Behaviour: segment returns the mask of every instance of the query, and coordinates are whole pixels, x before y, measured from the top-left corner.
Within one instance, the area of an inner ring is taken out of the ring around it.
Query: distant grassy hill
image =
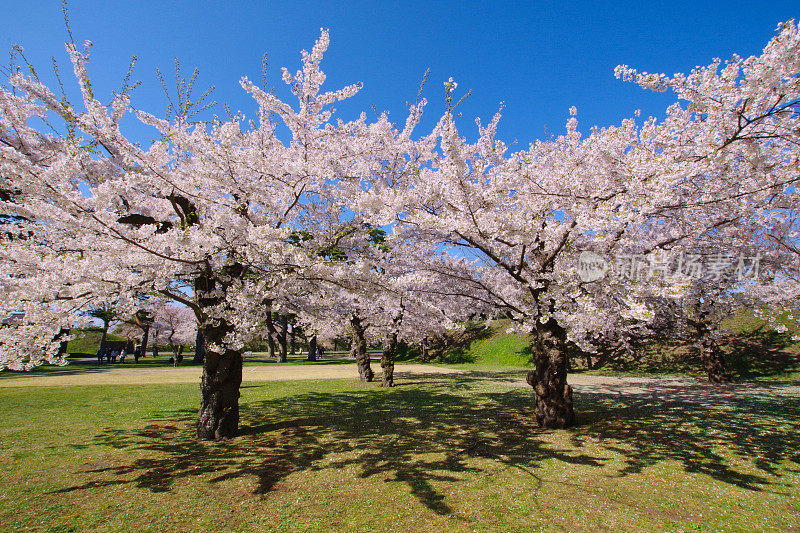
[[[474,340],[467,349],[467,354],[475,363],[485,365],[518,366],[531,366],[530,358],[529,341],[521,336],[505,332],[507,324],[493,327],[491,335],[486,338]]]
[[[494,322],[491,327],[475,324],[468,325],[466,329],[448,334],[445,339],[440,339],[432,343],[430,351],[434,362],[449,364],[470,363],[489,366],[530,366],[530,354],[527,349],[528,341],[522,336],[505,332],[511,324],[506,320]],[[418,355],[418,351],[413,351],[414,355]]]
[[[723,327],[728,328],[736,334],[741,335],[756,336],[775,344],[787,346],[796,343],[790,338],[794,335],[800,335],[800,325],[796,319],[794,320],[789,319],[787,313],[779,314],[776,320],[778,324],[786,326],[787,332],[780,333],[771,328],[766,321],[757,317],[751,309],[739,309],[729,318],[723,321]]]
[[[723,346],[726,350],[729,367],[736,376],[742,378],[756,378],[766,376],[783,379],[800,379],[800,345],[791,336],[800,335],[800,328],[796,320],[789,319],[785,314],[777,318],[778,323],[786,326],[787,332],[777,332],[765,321],[755,316],[752,310],[740,309],[731,317],[723,322],[723,326],[733,332]]]
[[[71,354],[75,353],[90,354],[94,355],[98,351],[100,342],[102,335],[102,330],[99,328],[87,328],[73,333],[75,337],[68,343],[67,352]],[[107,336],[107,341],[121,341],[126,339],[109,333]]]

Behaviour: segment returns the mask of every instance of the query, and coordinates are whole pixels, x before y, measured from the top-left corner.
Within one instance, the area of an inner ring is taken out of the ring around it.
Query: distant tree
[[[160,336],[170,347],[173,353],[173,363],[175,367],[183,361],[183,351],[185,346],[195,341],[197,333],[197,324],[194,314],[191,309],[184,306],[169,304],[158,309],[154,317],[153,327],[158,331]]]
[[[88,315],[102,322],[102,334],[99,346],[99,351],[104,352],[106,348],[106,339],[109,328],[112,322],[118,319],[117,313],[112,306],[104,306],[91,309],[88,313]]]

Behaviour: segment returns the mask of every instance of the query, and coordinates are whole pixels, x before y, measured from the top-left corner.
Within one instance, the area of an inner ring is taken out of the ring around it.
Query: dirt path
[[[689,378],[619,377],[571,374],[568,380],[576,394],[591,394],[629,399],[702,403],[731,403],[753,396],[776,395],[800,395],[800,384],[794,383],[746,382],[727,385],[715,385]],[[8,374],[0,376],[0,387],[92,385],[198,383],[203,369],[197,366],[179,367],[141,367],[116,365],[103,368],[83,368],[78,364],[54,370],[32,373]],[[355,364],[322,364],[312,365],[244,365],[243,382],[278,381],[317,379],[356,379],[358,373]],[[449,379],[483,379],[508,386],[528,387],[524,380],[524,371],[494,371],[460,370],[415,364],[396,364],[395,378],[400,383],[427,378],[447,375]],[[372,365],[376,372],[376,380],[380,379],[380,366]]]
[[[573,374],[568,376],[568,381],[576,394],[592,394],[630,399],[695,403],[727,403],[734,402],[754,396],[783,395],[800,395],[800,384],[781,382],[746,382],[727,384],[714,384],[690,378],[668,377],[620,377]],[[510,385],[528,387],[524,379],[513,378],[504,381]]]
[[[203,368],[196,366],[171,368],[167,367],[152,368],[129,366],[110,366],[106,368],[81,368],[78,364],[51,371],[1,376],[0,387],[29,386],[96,385],[125,384],[148,384],[199,383]],[[273,366],[269,365],[249,366],[245,365],[243,373],[243,382],[319,379],[336,379],[357,378],[358,372],[355,364],[320,364],[318,365],[299,365]],[[461,372],[452,369],[413,364],[396,364],[395,369],[395,379],[414,379],[433,374],[451,374]],[[380,375],[380,366],[372,365],[378,379]]]

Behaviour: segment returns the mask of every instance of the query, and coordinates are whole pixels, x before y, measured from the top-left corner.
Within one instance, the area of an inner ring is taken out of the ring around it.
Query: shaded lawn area
[[[430,377],[387,390],[349,380],[244,383],[242,391],[242,436],[225,443],[196,442],[192,428],[200,394],[198,385],[83,386],[0,389],[0,400],[6,420],[0,431],[0,530],[51,531],[649,531],[653,530],[800,531],[800,404],[797,396],[743,397],[712,406],[592,393],[576,394],[580,426],[566,431],[540,431],[531,425],[531,390],[506,385],[489,371],[467,375]]]

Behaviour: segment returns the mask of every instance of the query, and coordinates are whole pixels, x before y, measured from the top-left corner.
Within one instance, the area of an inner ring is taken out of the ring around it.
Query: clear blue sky
[[[424,94],[430,102],[427,126],[443,109],[443,82],[453,75],[462,90],[472,89],[475,93],[463,107],[462,131],[473,132],[472,121],[476,115],[487,121],[504,101],[506,106],[499,137],[522,148],[548,131],[561,134],[571,105],[578,107],[581,131],[591,126],[614,124],[641,108],[644,115],[662,116],[669,99],[614,79],[613,68],[621,62],[651,72],[675,73],[735,52],[745,56],[760,52],[780,21],[800,17],[800,1],[591,2],[389,1],[301,1],[73,0],[69,6],[75,41],[91,40],[95,45],[91,71],[99,94],[106,95],[119,86],[132,53],[141,58],[135,76],[144,83],[134,94],[135,107],[158,113],[166,107],[155,74],[156,66],[171,73],[172,57],[178,57],[188,72],[193,65],[201,68],[200,85],[216,85],[216,99],[250,115],[255,107],[237,83],[242,74],[259,81],[262,53],[269,53],[269,80],[285,95],[279,68],[298,69],[300,49],[310,49],[322,26],[331,30],[331,44],[322,68],[328,73],[327,89],[362,80],[365,89],[351,103],[340,108],[347,118],[373,104],[399,122],[405,118],[405,101],[414,101],[421,77],[428,67],[432,71]],[[52,55],[66,63],[63,44],[66,38],[59,0],[38,0],[34,2],[6,2],[0,22],[0,45],[22,44],[32,62],[44,68]]]

